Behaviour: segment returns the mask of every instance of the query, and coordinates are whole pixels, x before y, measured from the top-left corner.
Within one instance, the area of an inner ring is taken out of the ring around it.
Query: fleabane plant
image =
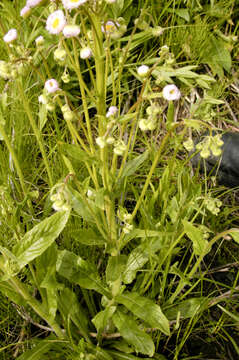
[[[46,187],[43,197],[47,203],[42,210],[44,219],[25,234],[20,244],[11,251],[4,250],[3,268],[8,274],[2,279],[9,282],[10,294],[17,292],[48,325],[48,331],[54,333],[70,351],[77,351],[76,358],[97,359],[98,350],[102,359],[113,360],[114,356],[104,346],[104,340],[114,339],[116,333],[128,343],[127,348],[134,353],[152,357],[155,352],[155,345],[150,332],[157,331],[166,338],[171,332],[169,320],[158,297],[154,299],[147,296],[147,291],[154,279],[150,278],[147,266],[152,262],[158,274],[171,267],[170,260],[174,249],[181,236],[175,224],[178,220],[181,233],[183,224],[179,215],[174,212],[170,230],[165,232],[171,213],[166,204],[157,203],[167,198],[158,184],[158,168],[161,158],[170,150],[176,159],[177,150],[168,148],[168,144],[176,135],[176,129],[180,128],[180,143],[187,128],[183,119],[177,117],[175,110],[184,100],[184,90],[181,85],[187,81],[193,88],[200,77],[192,67],[178,68],[174,56],[166,45],[162,46],[154,61],[133,62],[130,54],[139,38],[138,26],[144,23],[138,18],[132,31],[122,38],[127,30],[127,21],[121,17],[121,5],[117,7],[117,1],[72,0],[50,1],[28,0],[21,12],[22,20],[26,22],[35,14],[41,13],[39,23],[44,22],[28,50],[20,43],[23,36],[15,29],[10,29],[3,37],[9,56],[9,61],[0,61],[0,77],[15,84],[25,112],[39,147],[41,163],[40,170],[44,169]],[[57,245],[55,241],[60,235],[64,238],[64,231],[76,237],[77,245],[97,247],[98,267],[92,259],[84,259],[76,253]],[[30,218],[36,219],[35,210],[16,155],[0,121],[0,132],[5,139],[20,182],[22,197]],[[22,67],[29,67],[36,77],[37,104],[39,111],[35,112],[24,88],[24,72]],[[32,287],[30,292],[22,283],[18,275],[24,268]],[[46,138],[43,134],[47,124],[52,131],[50,135],[54,150],[50,150]],[[52,155],[55,151],[65,167],[56,171]],[[158,38],[164,30],[148,28],[142,31]],[[162,223],[155,217],[154,208],[167,209],[162,216]],[[138,90],[133,89],[131,99],[125,91],[133,80],[137,85]],[[186,284],[182,279],[175,288],[178,295]],[[167,173],[174,174],[174,164],[169,163]],[[185,211],[186,220],[190,221],[193,210]],[[143,272],[139,282],[133,288],[138,272]],[[159,267],[155,261],[160,250],[162,254]],[[202,257],[207,253],[207,247],[202,247]],[[126,248],[132,240],[132,253]],[[214,80],[208,77],[205,87]],[[32,348],[29,357],[39,350]],[[71,229],[72,224],[76,224],[77,231]],[[134,186],[139,180],[139,190]],[[172,298],[169,306],[175,306]],[[113,340],[111,346],[117,348]],[[83,300],[79,302],[78,294]]]

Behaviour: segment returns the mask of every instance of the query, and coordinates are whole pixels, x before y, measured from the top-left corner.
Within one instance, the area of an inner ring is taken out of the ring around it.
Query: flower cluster
[[[196,147],[197,150],[200,150],[200,156],[205,159],[209,157],[210,157],[211,153],[212,155],[217,157],[221,155],[222,151],[222,149],[221,148],[224,143],[223,142],[221,139],[221,135],[219,134],[212,137],[213,136],[206,136],[203,141],[197,144]]]
[[[218,199],[213,198],[209,197],[205,199],[205,204],[207,209],[213,214],[217,216],[220,211],[220,207],[222,206],[222,202]]]
[[[69,201],[66,190],[65,189],[65,183],[61,183],[56,185],[52,188],[51,193],[50,199],[53,203],[53,205],[52,206],[55,211],[67,211],[71,209],[71,207],[69,203]]]
[[[139,122],[139,128],[143,131],[153,130],[156,128],[159,114],[161,113],[161,109],[158,105],[154,104],[153,104],[148,107],[147,106],[146,112],[148,116],[147,118],[142,118]]]

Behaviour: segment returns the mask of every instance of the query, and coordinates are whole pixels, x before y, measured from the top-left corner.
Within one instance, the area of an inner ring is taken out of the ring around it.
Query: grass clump
[[[4,0],[1,5],[2,16],[0,49],[2,56],[0,64],[1,87],[0,118],[1,147],[0,194],[1,201],[0,290],[4,300],[0,308],[8,307],[8,316],[3,321],[3,340],[0,349],[5,359],[106,359],[202,359],[212,355],[208,344],[214,347],[213,355],[220,359],[238,355],[237,312],[238,273],[237,259],[239,238],[237,224],[238,205],[235,194],[192,172],[190,161],[194,134],[209,131],[234,125],[237,112],[235,101],[238,89],[232,74],[238,70],[233,57],[237,52],[233,12],[234,2],[202,5],[197,2],[170,1],[166,4],[152,1],[31,1],[27,3]],[[220,153],[222,145],[218,136],[200,147],[201,155]],[[18,324],[24,324],[24,331],[17,326],[7,345],[6,334],[14,322],[14,313]],[[216,16],[218,7],[225,9],[225,18]],[[11,28],[7,20],[11,13]]]

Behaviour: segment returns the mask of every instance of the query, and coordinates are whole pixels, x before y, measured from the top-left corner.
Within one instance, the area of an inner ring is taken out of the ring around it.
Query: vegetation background
[[[144,0],[88,1],[70,10],[66,4],[74,1],[37,1],[25,16],[19,14],[26,4],[23,0],[1,0],[0,7],[0,251],[0,358],[4,360],[72,359],[133,360],[139,359],[178,360],[200,359],[235,360],[239,355],[239,330],[238,281],[239,231],[238,226],[239,202],[237,190],[218,186],[215,177],[201,176],[198,171],[192,171],[190,160],[193,139],[207,131],[220,133],[225,130],[238,131],[239,61],[238,33],[239,5],[237,0]],[[46,29],[46,22],[51,13],[61,9],[68,21],[80,26],[80,35],[67,37],[60,31],[55,35]],[[163,88],[170,84],[176,85],[182,97],[175,101],[162,95]],[[220,152],[220,142],[202,143],[201,152]],[[18,38],[10,43],[2,38],[12,28],[18,31]],[[47,91],[46,81],[55,78],[60,85],[56,91]],[[84,58],[80,50],[91,49],[91,56]]]

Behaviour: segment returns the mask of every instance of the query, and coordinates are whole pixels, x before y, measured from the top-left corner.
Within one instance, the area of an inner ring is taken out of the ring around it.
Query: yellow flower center
[[[170,93],[171,95],[175,93],[175,89],[171,89],[173,90],[170,90]]]
[[[105,27],[106,32],[113,32],[115,29],[115,25],[111,24],[106,24]]]
[[[59,25],[59,21],[60,23],[59,18],[57,18],[53,21],[52,26],[54,29],[58,27]]]

